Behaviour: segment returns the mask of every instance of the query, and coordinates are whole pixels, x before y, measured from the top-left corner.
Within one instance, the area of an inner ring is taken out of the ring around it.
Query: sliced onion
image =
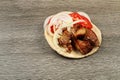
[[[53,16],[54,15],[47,17],[44,22],[43,28],[45,29],[47,26],[49,21]]]
[[[78,21],[73,21],[75,22],[71,23],[72,26],[77,23],[82,22],[86,22],[83,20],[76,20]],[[69,32],[71,28],[71,26],[67,26],[68,30]]]
[[[78,20],[76,21],[75,21],[71,24],[73,25],[80,22],[86,22],[83,20]]]
[[[49,23],[50,26],[54,24],[56,21],[56,17],[57,19],[61,17],[61,15],[70,14],[72,12],[66,11],[62,11],[64,12],[57,13],[51,20],[50,25]]]
[[[66,26],[73,22],[72,18],[67,14],[72,13],[70,12],[62,12],[60,13],[59,13],[53,16],[51,20],[49,25],[48,26],[48,30],[49,34],[53,36],[53,33],[51,31],[51,26],[55,27],[54,28],[54,33],[56,30],[57,29],[60,27],[62,27],[66,25]]]

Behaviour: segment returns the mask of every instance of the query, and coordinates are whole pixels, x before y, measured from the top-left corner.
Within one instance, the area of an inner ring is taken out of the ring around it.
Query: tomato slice
[[[92,27],[92,25],[90,21],[85,17],[81,15],[76,12],[72,12],[74,13],[68,14],[72,17],[73,21],[82,20],[84,20],[84,22],[79,22],[75,24],[79,24],[86,28],[91,29]]]
[[[76,12],[72,12],[74,13],[68,14],[73,18],[73,22],[74,21],[81,19],[80,15]]]
[[[51,26],[50,29],[51,32],[54,33],[54,26]]]

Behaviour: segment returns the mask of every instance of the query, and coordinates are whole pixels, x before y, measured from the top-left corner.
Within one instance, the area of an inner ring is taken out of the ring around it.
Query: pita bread
[[[57,52],[59,54],[65,57],[72,58],[82,58],[93,54],[100,48],[98,47],[94,47],[88,54],[84,55],[83,55],[78,51],[73,51],[70,53],[66,52],[64,48],[60,48],[62,47],[58,46],[58,42],[56,41],[58,36],[57,33],[57,31],[58,33],[60,29],[58,29],[54,35],[53,37],[48,34],[46,30],[44,32],[45,37],[47,41],[51,48]],[[101,31],[92,23],[93,27],[92,29],[95,33],[97,36],[99,41],[99,45],[101,45],[102,39],[101,35]]]

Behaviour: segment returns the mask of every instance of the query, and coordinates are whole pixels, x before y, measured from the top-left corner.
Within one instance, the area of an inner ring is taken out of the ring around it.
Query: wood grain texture
[[[0,0],[0,80],[119,80],[120,78],[120,24],[120,0],[65,0],[12,0]],[[103,37],[103,41],[101,47],[97,53],[93,55],[86,58],[80,59],[67,59],[58,55],[50,48],[45,39],[43,33],[43,23],[46,17],[53,14],[57,13],[61,11],[66,11],[64,10],[71,11],[83,11],[89,14],[94,24],[95,24],[99,27],[102,32]]]

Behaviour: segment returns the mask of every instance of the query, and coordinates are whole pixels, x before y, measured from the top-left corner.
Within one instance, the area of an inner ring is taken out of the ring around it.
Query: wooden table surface
[[[120,0],[0,0],[0,80],[119,80],[120,78]],[[94,24],[96,24],[102,32],[103,37],[103,41],[101,46],[98,52],[95,54],[86,58],[80,59],[68,59],[60,56],[54,51],[50,48],[44,37],[43,32],[43,23],[46,17],[49,17],[47,16],[63,11],[67,11],[83,11],[89,14]]]

